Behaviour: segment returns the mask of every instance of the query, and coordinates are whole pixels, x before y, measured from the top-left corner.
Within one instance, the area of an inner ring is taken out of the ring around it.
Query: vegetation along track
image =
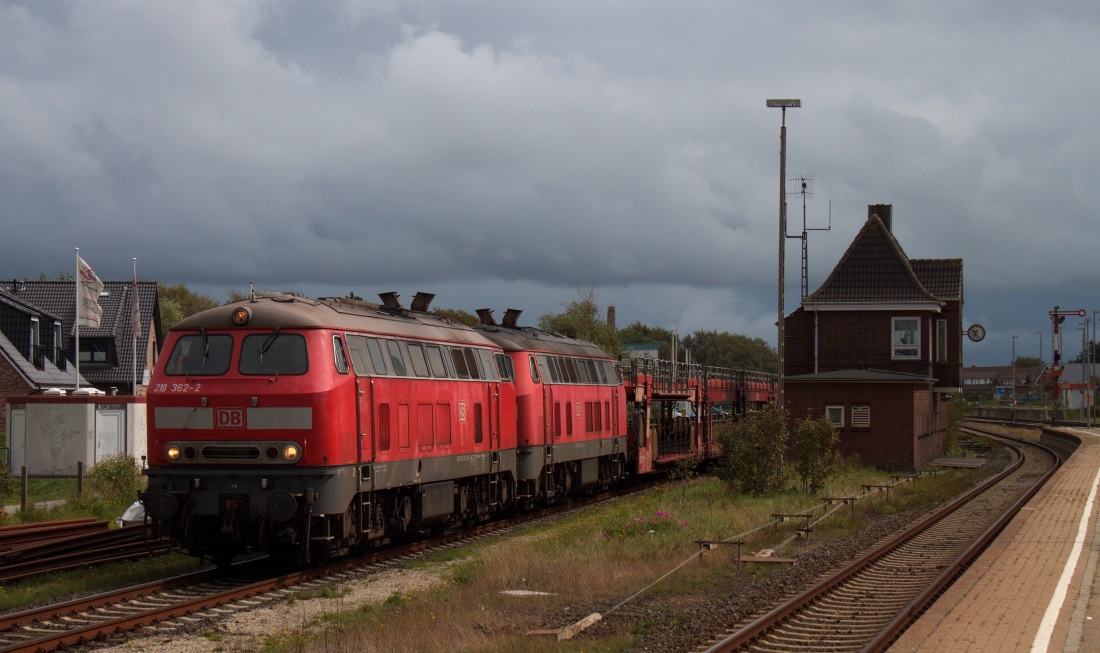
[[[543,509],[508,520],[502,520],[430,539],[397,546],[360,557],[343,559],[318,568],[296,571],[272,577],[270,560],[263,558],[237,563],[226,570],[213,569],[96,595],[0,616],[0,653],[24,653],[67,648],[143,628],[172,630],[246,610],[262,607],[302,590],[316,590],[327,585],[352,582],[429,549],[453,545],[491,534],[498,535],[522,524],[557,516],[596,503],[613,499],[649,485],[642,484],[603,495]]]
[[[788,651],[882,651],[931,603],[992,540],[1032,495],[1043,485],[1061,462],[1057,453],[1035,442],[1017,441],[1008,445],[1016,454],[1016,461],[1001,473],[989,479],[834,574],[706,649],[710,653],[733,651],[783,652]],[[982,435],[995,434],[969,430]]]

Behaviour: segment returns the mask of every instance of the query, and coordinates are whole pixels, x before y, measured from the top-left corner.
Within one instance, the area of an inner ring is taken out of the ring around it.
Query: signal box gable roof
[[[877,215],[872,214],[868,219],[832,272],[820,288],[805,299],[803,305],[809,307],[825,304],[891,304],[906,303],[941,304],[940,298],[925,286],[898,242]],[[916,267],[927,272],[929,280],[949,291],[953,283],[941,278],[947,271],[944,266],[921,263]],[[961,294],[961,260],[958,267],[960,275],[958,295]]]

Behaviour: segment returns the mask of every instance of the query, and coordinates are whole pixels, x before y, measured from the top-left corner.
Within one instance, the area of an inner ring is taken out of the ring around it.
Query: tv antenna
[[[801,278],[801,299],[805,300],[808,294],[808,231],[831,231],[831,201],[829,202],[828,219],[828,226],[824,228],[807,228],[807,219],[806,200],[814,197],[814,179],[812,175],[803,174],[789,177],[787,187],[796,189],[787,192],[790,197],[801,196],[802,205],[803,228],[800,235],[794,235],[786,234],[787,238],[797,238],[801,240],[802,261]]]

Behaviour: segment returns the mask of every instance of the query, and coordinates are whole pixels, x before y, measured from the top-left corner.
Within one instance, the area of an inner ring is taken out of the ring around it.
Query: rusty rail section
[[[68,570],[92,564],[120,560],[126,560],[162,554],[169,551],[167,541],[150,539],[144,525],[135,525],[114,529],[109,529],[109,522],[86,518],[0,527],[0,582],[10,582],[49,571]]]

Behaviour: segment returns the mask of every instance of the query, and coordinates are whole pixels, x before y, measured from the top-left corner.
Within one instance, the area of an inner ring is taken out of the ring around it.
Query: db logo
[[[215,423],[215,428],[225,428],[232,429],[245,427],[245,413],[243,408],[219,408],[214,411]]]

